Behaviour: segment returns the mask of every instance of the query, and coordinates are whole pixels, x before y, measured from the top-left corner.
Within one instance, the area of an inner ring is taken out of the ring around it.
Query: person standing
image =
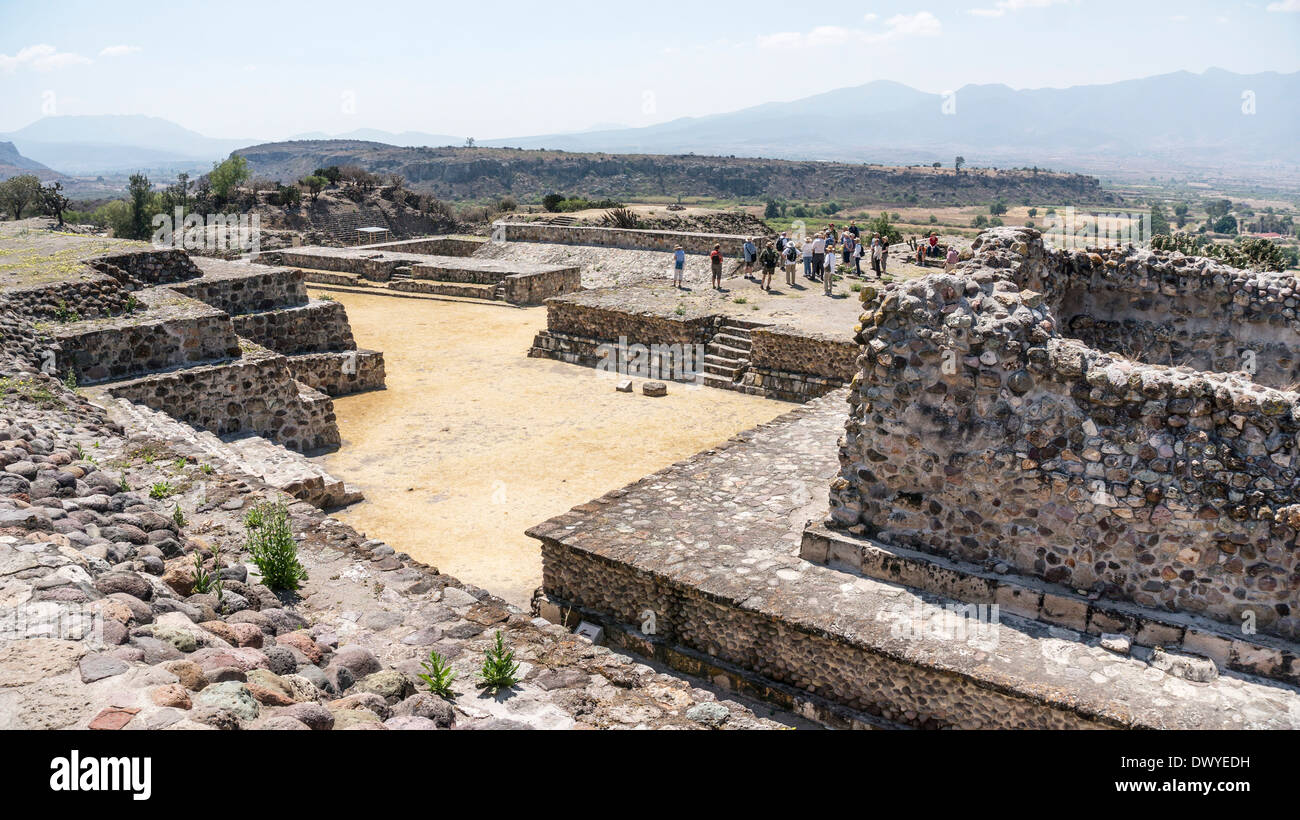
[[[686,258],[685,251],[681,245],[676,245],[674,252],[674,271],[673,275],[675,288],[683,288],[684,269]]]
[[[824,250],[822,267],[823,281],[828,277],[833,277],[835,268],[835,262],[836,256],[834,239],[828,239]]]
[[[710,256],[712,283],[714,289],[721,290],[722,283],[723,261],[723,254],[721,250],[720,244],[715,244]]]
[[[887,261],[889,248],[887,236],[882,239],[881,248],[881,258],[880,271],[883,276],[887,271]]]
[[[877,235],[872,237],[872,242],[870,250],[871,256],[871,263],[873,271],[876,277],[879,278],[881,274],[881,261],[880,257],[881,249],[880,237]]]
[[[950,272],[954,270],[959,260],[959,254],[955,246],[950,244],[946,256],[945,272]]]
[[[795,284],[795,274],[796,262],[799,256],[799,250],[791,239],[787,244],[784,251],[784,264],[786,284],[792,288]]]
[[[841,249],[842,257],[842,261],[845,266],[849,265],[851,261],[853,248],[855,244],[855,239],[851,231],[845,231],[842,236],[842,244]]]
[[[776,241],[776,250],[778,254],[783,254],[785,247],[788,244],[787,233],[783,230]]]
[[[856,223],[855,219],[850,224],[848,231],[855,237],[855,241],[860,238],[860,230]]]
[[[766,292],[770,292],[772,277],[779,258],[773,243],[769,241],[761,254],[759,261],[761,266],[762,272],[761,288]]]
[[[815,245],[813,237],[806,235],[801,250],[805,278],[811,280],[813,268],[813,254]]]
[[[862,273],[860,264],[863,251],[863,245],[861,241],[855,240],[852,259],[856,275],[861,277]]]
[[[823,269],[826,240],[823,234],[818,233],[813,243],[812,278],[815,281],[820,278]]]
[[[752,279],[752,276],[757,255],[757,249],[752,240],[746,239],[743,245],[744,267],[744,275],[746,279]]]

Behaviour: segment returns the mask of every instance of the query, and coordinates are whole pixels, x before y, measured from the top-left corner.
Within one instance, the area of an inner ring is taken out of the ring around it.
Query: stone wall
[[[973,259],[956,272],[862,291],[865,308],[858,340],[865,346],[851,395],[839,477],[831,487],[831,523],[882,541],[973,562],[1000,565],[1038,578],[1153,608],[1198,613],[1233,624],[1252,619],[1259,630],[1293,638],[1300,634],[1300,564],[1297,559],[1300,396],[1253,383],[1244,375],[1214,374],[1132,361],[1064,336],[1045,295],[1021,286],[1044,281],[1034,276],[1036,260],[1051,260],[1035,230],[999,230],[982,234]]]
[[[30,319],[43,320],[57,319],[73,314],[81,318],[99,318],[122,314],[126,309],[131,296],[114,277],[98,273],[88,273],[79,280],[12,288],[0,292],[0,309],[14,311]]]
[[[176,285],[172,289],[187,296],[204,302],[232,315],[237,315],[303,305],[308,301],[303,271],[285,268],[267,268],[260,266],[241,266],[238,270],[222,269],[227,275],[215,275],[207,267],[213,264],[212,260],[204,260],[205,274],[203,278]]]
[[[220,360],[240,356],[240,348],[229,319],[224,313],[194,301],[189,308],[167,311],[160,315],[144,314],[58,325],[52,332],[61,347],[56,364],[62,373],[70,362],[81,383],[98,383],[170,368]]]
[[[239,360],[219,365],[203,366],[149,376],[113,386],[109,392],[114,398],[123,398],[167,413],[176,418],[219,435],[253,432],[288,448],[302,452],[339,446],[340,440],[331,400],[324,394],[296,381],[286,357],[261,349],[251,349]]]
[[[621,336],[626,337],[628,344],[703,344],[708,342],[714,332],[715,316],[679,317],[646,312],[631,313],[591,304],[582,304],[561,299],[548,303],[548,331],[617,344]]]
[[[721,244],[723,252],[729,257],[739,256],[744,240],[751,238],[757,241],[760,237],[749,237],[738,235],[712,234],[586,226],[565,226],[534,222],[504,222],[495,224],[494,228],[502,229],[505,241],[518,241],[596,246],[663,251],[672,251],[679,244],[690,254],[709,254],[715,244]]]
[[[232,321],[238,335],[277,352],[287,355],[302,353],[354,350],[356,346],[343,304],[336,301],[312,301],[303,306],[235,316]]]
[[[562,611],[568,606],[615,628],[614,636],[634,651],[646,640],[617,631],[617,624],[642,624],[645,609],[657,613],[654,645],[688,649],[770,680],[794,687],[872,715],[888,715],[890,720],[915,727],[1094,728],[1109,724],[1082,714],[998,692],[965,676],[908,663],[869,646],[843,640],[748,607],[624,563],[569,546],[538,529],[529,532],[542,541],[544,586],[553,605]]]
[[[473,255],[487,240],[483,238],[457,237],[440,236],[398,241],[361,246],[365,250],[371,250],[444,256],[468,257]]]
[[[1300,295],[1294,274],[1233,269],[1215,260],[1132,248],[1058,251],[1045,249],[1041,242],[1023,242],[1023,251],[999,259],[1010,263],[1013,277],[1021,287],[1042,292],[1061,325],[1061,332],[1098,348],[1154,364],[1181,365],[1217,372],[1249,371],[1255,380],[1272,387],[1289,388],[1300,382]],[[968,264],[978,266],[986,255],[976,246],[977,258]]]
[[[178,249],[165,249],[103,256],[89,261],[92,267],[135,287],[147,287],[175,283],[199,277],[203,274],[185,251]]]
[[[408,267],[426,261],[417,256],[395,256],[390,253],[376,252],[365,254],[355,254],[353,249],[309,248],[287,249],[262,254],[257,258],[258,263],[357,274],[373,281],[388,281],[397,267]]]
[[[860,352],[859,344],[851,337],[838,337],[780,326],[755,327],[751,331],[751,362],[754,366],[767,369],[815,375],[844,382],[850,381],[857,370],[856,360]]]
[[[505,289],[505,300],[513,304],[526,305],[542,304],[546,299],[582,290],[581,269],[577,267],[547,271],[522,273],[509,275],[504,279]]]
[[[385,388],[385,366],[382,352],[358,349],[353,351],[326,353],[312,353],[287,357],[294,379],[332,397]]]

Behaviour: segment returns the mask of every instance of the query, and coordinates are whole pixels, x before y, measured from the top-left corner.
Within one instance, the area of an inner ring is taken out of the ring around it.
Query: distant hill
[[[251,141],[246,139],[213,139],[160,118],[140,115],[48,116],[16,131],[0,135],[0,139],[12,141],[24,155],[67,174],[95,174],[146,168],[177,168],[210,167],[211,162],[225,158],[233,150]]]
[[[603,198],[698,196],[720,198],[774,198],[786,200],[955,204],[981,204],[996,200],[1099,204],[1116,202],[1114,195],[1102,190],[1096,178],[1074,174],[978,169],[955,174],[951,168],[896,168],[855,164],[689,155],[601,154],[494,148],[408,148],[372,142],[328,140],[272,143],[240,149],[256,176],[290,182],[328,165],[358,165],[374,173],[400,173],[414,190],[449,199],[482,199],[510,194],[533,202],[548,192]]]
[[[392,132],[368,128],[360,128],[347,133],[330,135],[320,132],[312,132],[290,136],[288,141],[322,140],[368,141],[403,147],[440,146],[459,146],[464,144],[466,138],[448,135],[431,134],[417,131]]]
[[[0,142],[0,180],[25,174],[34,174],[44,182],[66,179],[62,174],[56,172],[42,164],[22,155],[12,142]]]
[[[1005,85],[966,85],[947,99],[893,82],[879,81],[783,103],[770,103],[727,113],[678,120],[646,127],[480,141],[480,145],[630,153],[685,153],[878,162],[950,162],[960,153],[973,165],[1047,166],[1123,177],[1163,170],[1207,169],[1223,174],[1272,180],[1283,165],[1300,180],[1300,157],[1296,153],[1296,127],[1300,120],[1300,73],[1241,75],[1215,68],[1199,74],[1184,71],[1115,83],[1054,89],[1015,90]]]

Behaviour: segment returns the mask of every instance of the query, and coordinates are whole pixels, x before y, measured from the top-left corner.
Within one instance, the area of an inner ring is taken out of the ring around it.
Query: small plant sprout
[[[513,651],[507,648],[501,630],[495,632],[495,643],[485,651],[485,656],[480,672],[481,686],[493,694],[509,688],[518,683],[517,675],[520,665],[513,660]]]
[[[186,518],[178,503],[174,509],[172,516],[173,521],[178,528],[183,528],[186,524]]]
[[[308,576],[299,559],[286,508],[282,503],[264,503],[256,506],[246,517],[247,548],[251,558],[261,574],[266,585],[272,589],[297,590]]]
[[[455,698],[455,693],[451,690],[450,685],[458,675],[452,670],[447,660],[436,651],[431,650],[427,659],[421,662],[421,667],[426,671],[418,675],[419,679],[423,680],[431,693],[449,700]]]
[[[149,494],[151,498],[158,500],[166,499],[175,493],[175,488],[168,482],[165,481],[156,482],[151,486]]]

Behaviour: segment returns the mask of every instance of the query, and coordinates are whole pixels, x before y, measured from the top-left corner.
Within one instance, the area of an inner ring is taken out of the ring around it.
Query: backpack
[[[792,262],[796,261],[798,254],[798,252],[793,243],[787,243],[784,254],[787,261]]]

